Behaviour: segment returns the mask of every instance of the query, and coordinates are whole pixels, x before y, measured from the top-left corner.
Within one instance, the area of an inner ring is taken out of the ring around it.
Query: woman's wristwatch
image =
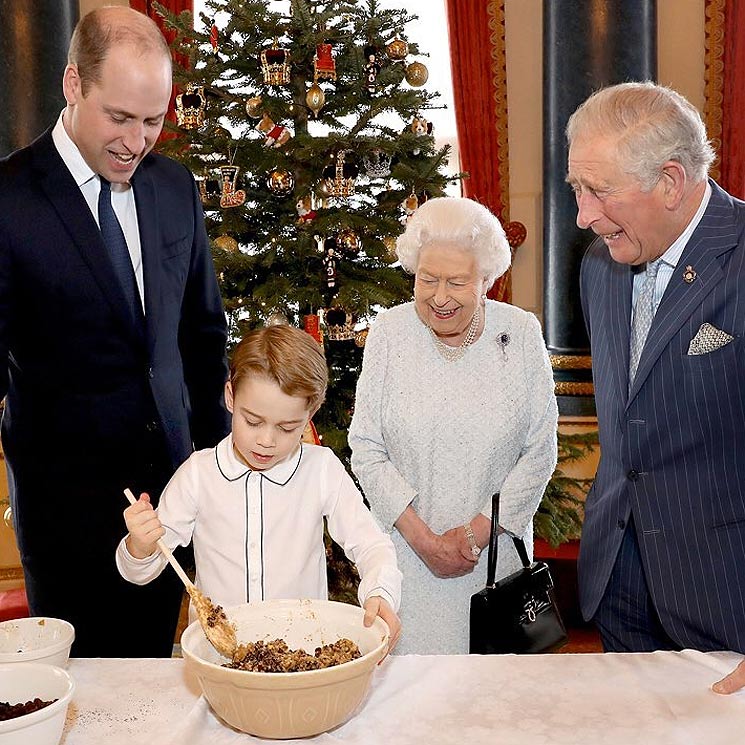
[[[478,545],[476,541],[474,533],[470,523],[467,523],[463,525],[471,552],[476,559],[481,553],[481,549]]]

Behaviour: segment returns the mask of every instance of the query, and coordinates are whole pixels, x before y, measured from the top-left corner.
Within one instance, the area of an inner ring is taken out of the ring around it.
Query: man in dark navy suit
[[[124,487],[157,497],[174,470],[195,449],[215,445],[229,430],[224,402],[226,325],[204,225],[203,212],[193,178],[185,167],[150,152],[160,134],[171,93],[170,52],[156,25],[144,15],[123,7],[108,7],[89,13],[76,26],[62,83],[67,105],[55,126],[29,146],[0,161],[0,396],[6,396],[2,435],[9,476],[12,509],[32,614],[68,618],[76,628],[75,656],[170,656],[183,588],[172,572],[144,589],[121,580],[114,563],[115,549],[124,532]]]
[[[628,83],[597,91],[570,117],[568,182],[575,191],[578,207],[577,224],[599,235],[584,257],[580,278],[583,308],[591,345],[601,453],[597,476],[588,498],[579,559],[580,600],[585,618],[596,621],[606,651],[651,651],[661,649],[731,650],[745,654],[745,309],[745,203],[733,198],[706,176],[714,156],[698,111],[677,92],[651,83]],[[732,676],[718,691],[738,685]]]

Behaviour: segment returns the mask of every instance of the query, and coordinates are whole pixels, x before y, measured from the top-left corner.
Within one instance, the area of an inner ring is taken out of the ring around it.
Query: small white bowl
[[[46,617],[33,617],[29,618],[11,620],[0,623],[0,664],[23,662],[36,662],[67,667],[71,646],[75,637],[74,627],[65,620]]]
[[[387,652],[389,629],[382,619],[376,618],[371,627],[363,627],[364,612],[360,607],[332,601],[312,600],[268,600],[225,609],[228,617],[236,625],[238,641],[243,643],[282,638],[292,648],[303,648],[310,653],[319,645],[332,643],[341,638],[349,638],[359,646],[362,657],[334,667],[300,672],[274,673],[253,672],[221,667],[227,661],[217,653],[207,640],[198,622],[192,623],[183,633],[181,643],[186,665],[197,677],[205,697],[217,715],[234,728],[259,737],[277,739],[308,737],[333,729],[353,716],[367,693],[376,665]]]
[[[0,742],[4,745],[58,745],[65,723],[67,709],[73,694],[75,686],[73,679],[66,671],[57,666],[35,663],[28,663],[22,665],[10,664],[0,665],[0,700],[11,704],[24,703],[37,698],[46,701],[57,699],[54,703],[34,712],[0,722]]]

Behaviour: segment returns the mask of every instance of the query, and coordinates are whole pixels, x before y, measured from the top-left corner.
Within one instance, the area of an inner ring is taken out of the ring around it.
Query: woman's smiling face
[[[481,301],[481,296],[485,291],[485,279],[479,275],[475,256],[472,252],[450,244],[430,243],[421,248],[415,278],[414,296],[416,310],[419,318],[447,343],[456,346],[461,342]]]

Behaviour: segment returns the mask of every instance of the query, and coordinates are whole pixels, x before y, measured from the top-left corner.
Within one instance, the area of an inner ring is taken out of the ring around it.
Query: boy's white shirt
[[[231,434],[213,448],[196,452],[177,470],[163,492],[157,511],[166,532],[164,540],[171,549],[193,543],[197,573],[195,585],[215,603],[226,607],[263,599],[290,598],[327,598],[326,561],[322,518],[326,515],[330,534],[358,569],[361,579],[357,597],[362,605],[369,596],[381,596],[398,612],[401,594],[401,578],[392,541],[365,506],[360,493],[339,459],[326,447],[304,444],[289,458],[266,471],[253,471],[235,456]],[[168,563],[159,551],[144,559],[133,558],[122,539],[116,551],[116,565],[124,578],[136,584],[145,584],[158,576]]]

